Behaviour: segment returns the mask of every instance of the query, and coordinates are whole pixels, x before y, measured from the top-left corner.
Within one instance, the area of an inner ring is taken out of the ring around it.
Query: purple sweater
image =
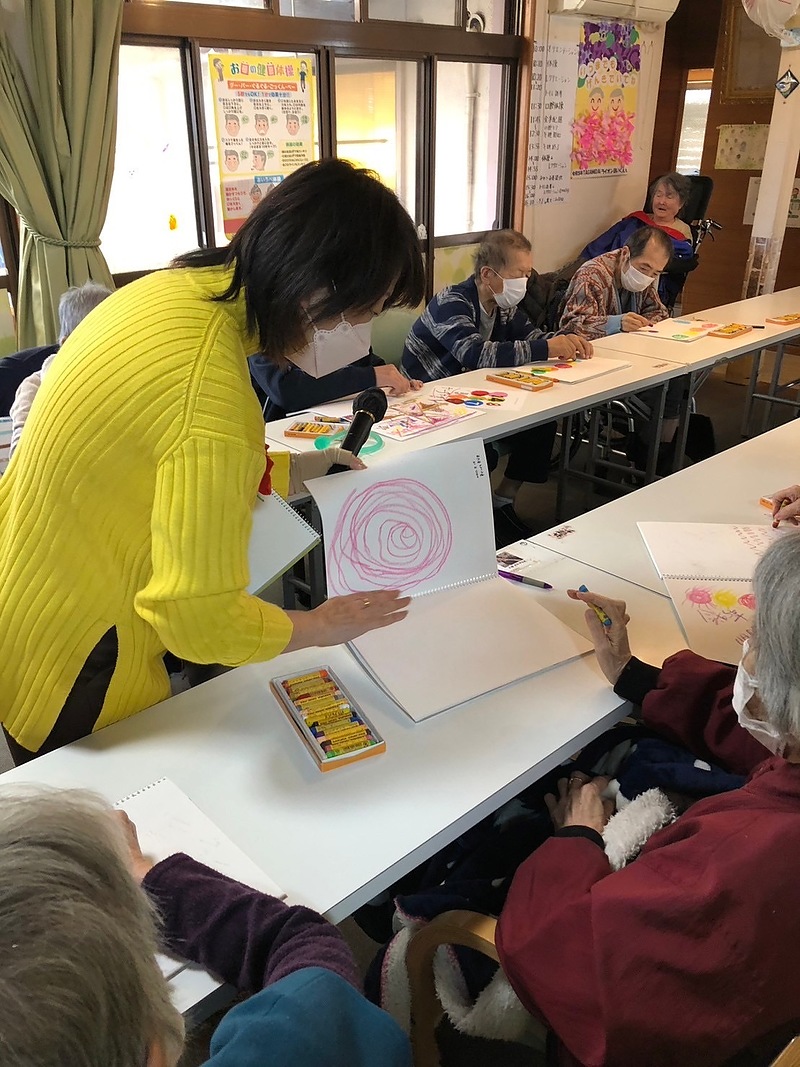
[[[360,984],[352,954],[338,930],[318,914],[303,906],[290,906],[275,898],[238,883],[183,854],[176,854],[157,864],[146,875],[142,885],[158,907],[163,919],[164,941],[170,952],[204,967],[243,992],[254,993],[301,969],[319,967],[332,971],[360,990]]]

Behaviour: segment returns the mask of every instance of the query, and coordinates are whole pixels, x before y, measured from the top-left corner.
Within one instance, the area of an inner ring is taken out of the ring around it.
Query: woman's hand
[[[410,391],[416,391],[422,388],[422,382],[407,377],[395,366],[389,364],[382,366],[374,367],[375,372],[376,386],[384,390],[391,396],[400,396]]]
[[[591,780],[580,772],[574,772],[569,779],[563,778],[558,781],[559,798],[547,793],[545,799],[554,827],[558,830],[567,826],[586,826],[602,834],[604,828],[614,811],[613,801],[603,799],[601,795],[608,785],[610,779],[606,777],[597,777]]]
[[[154,861],[142,853],[135,825],[123,810],[115,810],[112,815],[122,830],[128,847],[128,862],[132,875],[138,883],[142,882],[145,876],[154,865]]]
[[[309,612],[295,611],[288,612],[295,630],[285,652],[312,646],[330,646],[348,642],[371,630],[391,625],[405,618],[410,597],[402,597],[399,590],[379,590],[330,598],[321,605]]]
[[[626,606],[624,602],[605,597],[594,593],[571,589],[567,591],[569,598],[590,605],[584,616],[590,636],[594,644],[598,662],[605,676],[611,684],[615,685],[625,666],[631,658],[631,653],[627,630],[627,625],[630,619],[626,612]],[[607,626],[602,623],[594,609],[595,607],[601,610],[611,621],[611,625]]]
[[[794,485],[770,494],[774,502],[772,515],[774,522],[787,521],[794,525],[800,525],[800,485]]]
[[[621,317],[621,330],[624,332],[635,332],[650,325],[649,320],[643,316],[634,312],[628,312]]]
[[[289,496],[305,491],[307,481],[319,477],[323,477],[331,466],[335,464],[343,464],[354,470],[366,469],[366,465],[354,454],[339,447],[335,446],[320,450],[312,450],[290,454],[290,469]]]
[[[553,336],[547,340],[548,358],[566,362],[570,362],[580,359],[591,359],[593,354],[593,346],[589,341],[575,334]]]

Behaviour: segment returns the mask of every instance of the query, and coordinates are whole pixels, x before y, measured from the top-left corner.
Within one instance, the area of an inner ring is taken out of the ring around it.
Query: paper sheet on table
[[[549,361],[540,361],[530,365],[529,369],[561,383],[576,384],[588,381],[600,376],[631,367],[631,362],[620,359],[613,359],[599,356],[595,356],[588,360],[577,360],[569,362]]]
[[[324,527],[329,594],[343,594],[395,587],[414,597],[407,619],[392,626],[371,631],[350,644],[364,668],[415,722],[585,653],[590,644],[550,614],[536,594],[542,591],[515,587],[497,576],[489,480],[483,444],[463,440],[390,460],[374,468],[311,481],[307,484],[319,507]]]

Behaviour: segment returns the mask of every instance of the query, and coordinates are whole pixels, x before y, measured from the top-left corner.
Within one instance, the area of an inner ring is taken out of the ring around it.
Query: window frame
[[[184,93],[190,149],[198,244],[208,247],[215,246],[211,180],[205,150],[207,135],[203,105],[202,48],[251,49],[315,53],[317,61],[320,159],[335,156],[336,137],[335,61],[337,57],[417,62],[417,110],[416,224],[426,227],[419,243],[426,258],[426,298],[432,297],[435,247],[474,242],[481,234],[434,235],[436,76],[437,62],[499,63],[504,67],[503,104],[504,117],[499,158],[497,218],[502,226],[512,226],[519,180],[517,123],[526,44],[523,38],[513,33],[473,33],[466,31],[467,1],[457,0],[462,10],[462,26],[395,22],[369,19],[368,0],[357,0],[357,22],[329,21],[279,15],[268,0],[264,9],[222,7],[204,4],[126,0],[123,11],[123,43],[129,45],[172,46],[181,49]],[[505,30],[521,26],[521,7],[517,0],[506,0]],[[145,270],[113,276],[118,286],[150,272]]]

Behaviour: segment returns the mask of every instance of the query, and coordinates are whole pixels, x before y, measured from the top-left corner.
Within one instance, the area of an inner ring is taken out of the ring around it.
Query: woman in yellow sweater
[[[226,248],[189,253],[167,270],[148,275],[113,294],[79,326],[60,350],[35,400],[21,445],[0,482],[0,717],[15,763],[40,754],[144,709],[170,695],[164,650],[192,662],[237,665],[266,660],[288,649],[335,644],[403,618],[406,603],[396,591],[331,599],[311,612],[287,612],[247,594],[247,551],[256,490],[265,470],[264,425],[248,373],[247,356],[257,350],[272,360],[295,360],[311,373],[325,374],[366,354],[370,320],[387,306],[420,304],[425,274],[413,224],[395,196],[369,173],[335,159],[305,166],[274,188]],[[288,463],[274,456],[273,483],[278,492],[287,488]]]

